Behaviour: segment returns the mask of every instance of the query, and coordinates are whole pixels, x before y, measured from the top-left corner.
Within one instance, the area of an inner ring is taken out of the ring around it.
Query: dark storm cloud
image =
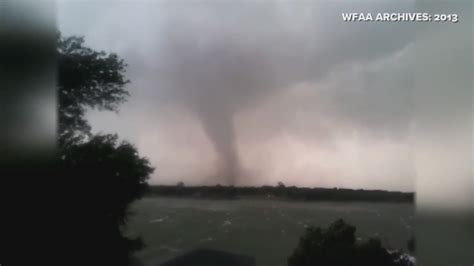
[[[124,117],[131,122],[135,118],[136,132],[129,128],[124,128],[109,121],[99,121],[136,138],[138,131],[148,130],[166,110],[190,112],[200,122],[203,131],[218,154],[219,162],[217,178],[223,178],[220,182],[234,183],[235,179],[242,178],[241,155],[238,150],[238,133],[250,139],[268,139],[282,133],[323,144],[332,142],[336,131],[347,129],[359,131],[382,139],[388,136],[397,139],[406,135],[411,113],[409,96],[411,85],[409,54],[415,28],[403,23],[344,23],[340,12],[411,11],[412,2],[397,2],[397,6],[381,2],[374,3],[284,2],[184,2],[176,3],[163,1],[158,3],[118,4],[105,8],[100,16],[91,16],[85,26],[70,25],[75,22],[71,6],[64,4],[62,10],[67,13],[59,23],[68,33],[85,34],[88,42],[103,49],[116,51],[130,64],[129,77],[135,82],[131,85],[133,98],[124,109]],[[251,121],[256,111],[262,118],[250,128],[245,127],[245,113]],[[84,10],[94,9],[94,4],[77,4]]]

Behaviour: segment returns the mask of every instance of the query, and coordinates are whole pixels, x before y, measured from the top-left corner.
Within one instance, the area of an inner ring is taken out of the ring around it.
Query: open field
[[[129,233],[133,235],[141,235],[147,246],[136,255],[147,265],[154,266],[167,259],[198,247],[205,247],[254,256],[258,266],[286,266],[286,260],[296,246],[299,238],[307,226],[312,225],[325,227],[338,218],[342,218],[357,227],[356,235],[362,239],[374,236],[380,237],[387,248],[406,248],[406,243],[413,233],[413,221],[414,205],[405,203],[326,202],[302,202],[267,200],[204,200],[154,197],[142,199],[133,205],[134,214],[129,223]]]

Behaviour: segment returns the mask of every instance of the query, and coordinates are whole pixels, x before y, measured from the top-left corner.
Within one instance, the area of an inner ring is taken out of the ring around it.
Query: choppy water
[[[147,247],[136,255],[147,265],[156,266],[158,262],[195,248],[204,247],[228,251],[256,257],[258,266],[286,266],[286,259],[292,252],[305,228],[311,225],[324,227],[340,217],[357,227],[357,239],[361,241],[369,237],[376,236],[380,238],[386,247],[391,249],[406,248],[406,244],[413,232],[413,223],[414,205],[409,204],[389,203],[339,202],[298,202],[263,200],[203,200],[168,198],[146,198],[134,204],[133,209],[135,214],[130,221],[128,231],[133,235],[141,235]]]

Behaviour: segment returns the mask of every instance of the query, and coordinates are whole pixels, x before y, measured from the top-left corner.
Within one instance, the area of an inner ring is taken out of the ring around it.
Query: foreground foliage
[[[380,239],[372,238],[365,242],[357,243],[355,235],[356,229],[354,226],[347,224],[344,220],[340,219],[330,225],[326,230],[318,227],[309,227],[300,239],[299,244],[287,261],[289,266],[349,266],[413,266],[412,262],[400,252],[388,252],[382,245]]]
[[[96,51],[84,45],[84,39],[80,37],[63,37],[58,35],[57,44],[58,74],[58,119],[59,123],[58,135],[61,176],[73,187],[64,198],[72,204],[66,208],[72,210],[70,217],[81,227],[75,228],[67,228],[68,241],[86,243],[78,249],[71,249],[67,251],[70,261],[66,264],[91,265],[130,265],[132,261],[132,253],[143,246],[140,238],[134,239],[124,236],[123,229],[129,216],[128,205],[143,195],[148,187],[146,180],[153,171],[148,160],[140,156],[134,146],[126,142],[118,142],[118,135],[94,135],[86,118],[86,109],[117,111],[120,104],[124,102],[129,94],[125,88],[128,81],[124,76],[126,64],[117,55]]]

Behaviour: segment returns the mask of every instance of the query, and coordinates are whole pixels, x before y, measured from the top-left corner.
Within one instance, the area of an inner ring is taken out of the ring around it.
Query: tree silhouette
[[[71,251],[71,256],[85,265],[130,265],[132,261],[132,252],[142,247],[142,240],[127,238],[124,234],[123,230],[130,212],[129,204],[142,196],[148,188],[147,180],[153,169],[147,159],[140,157],[135,147],[128,142],[118,142],[118,135],[92,135],[90,126],[85,117],[85,112],[89,107],[104,110],[117,111],[120,104],[130,95],[124,88],[129,81],[124,78],[126,64],[117,55],[94,51],[84,45],[84,39],[80,37],[62,37],[58,34],[57,44],[58,74],[58,92],[59,106],[58,115],[59,125],[58,130],[60,161],[60,173],[66,178],[73,181],[75,193],[66,196],[73,204],[68,207],[74,210],[74,218],[84,230],[77,234],[71,233],[71,237],[86,243],[80,250]]]
[[[86,108],[95,108],[102,110],[117,111],[119,105],[125,101],[129,94],[124,87],[129,81],[124,76],[126,65],[123,59],[121,59],[115,54],[95,51],[84,45],[84,38],[75,36],[67,37],[63,37],[58,33],[57,44],[58,78],[58,94],[59,110],[58,114],[59,130],[58,134],[60,142],[62,146],[83,141],[85,137],[90,136],[90,126],[84,117]]]
[[[356,229],[354,226],[347,224],[344,220],[340,219],[333,223],[326,229],[313,227],[309,227],[301,238],[298,246],[288,260],[288,266],[311,266],[315,265],[322,266],[356,266],[360,265],[375,266],[413,266],[410,260],[398,252],[388,252],[382,245],[379,239],[371,238],[366,242],[360,243],[356,243],[355,233]]]

